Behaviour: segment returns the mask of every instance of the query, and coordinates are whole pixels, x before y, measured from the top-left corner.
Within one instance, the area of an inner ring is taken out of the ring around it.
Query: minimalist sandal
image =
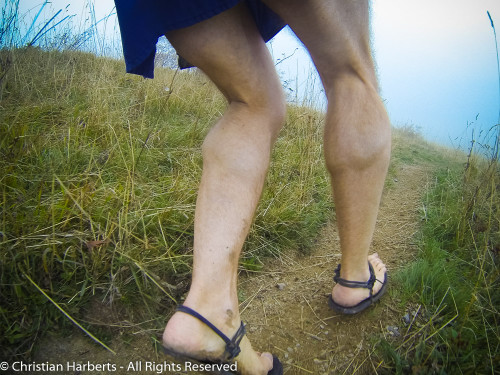
[[[190,361],[202,364],[204,370],[209,370],[223,375],[230,374],[237,374],[237,366],[231,362],[234,358],[238,356],[241,351],[239,344],[245,335],[246,331],[243,321],[235,334],[231,340],[209,321],[200,314],[188,307],[183,305],[178,305],[176,310],[192,316],[198,319],[214,331],[226,344],[225,350],[221,359],[216,360],[208,359],[202,359],[191,357],[186,354],[181,354],[163,346],[163,352],[179,360]],[[268,375],[283,375],[283,368],[281,363],[277,357],[273,355],[273,368],[268,373]]]
[[[360,312],[364,310],[380,299],[385,292],[387,285],[387,271],[384,275],[384,281],[377,280],[375,274],[372,264],[368,263],[369,266],[370,276],[369,280],[365,282],[344,280],[340,276],[340,263],[335,270],[334,281],[342,286],[350,288],[362,288],[369,289],[370,292],[370,296],[353,306],[348,307],[337,304],[333,299],[330,293],[328,303],[330,308],[340,313],[352,315]],[[373,294],[373,287],[376,282],[380,282],[382,285],[381,289],[375,294]]]

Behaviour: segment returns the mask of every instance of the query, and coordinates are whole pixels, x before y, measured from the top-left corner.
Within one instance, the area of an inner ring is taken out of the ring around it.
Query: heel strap
[[[369,280],[365,282],[357,281],[352,281],[344,279],[340,277],[340,271],[341,265],[339,264],[335,270],[334,281],[339,284],[345,287],[352,288],[365,288],[370,290],[370,298],[373,293],[373,287],[376,281],[377,281],[374,270],[371,264],[368,263],[370,274]]]
[[[192,316],[196,318],[202,322],[215,332],[226,344],[225,351],[224,353],[226,356],[225,360],[229,361],[235,358],[241,351],[239,345],[242,339],[246,335],[246,330],[243,321],[235,334],[231,340],[209,321],[199,313],[188,307],[183,305],[177,305],[176,311],[182,312]]]

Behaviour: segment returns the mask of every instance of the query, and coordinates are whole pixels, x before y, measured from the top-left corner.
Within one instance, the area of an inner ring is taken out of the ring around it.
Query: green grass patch
[[[161,317],[184,295],[191,267],[194,208],[202,164],[201,144],[210,127],[225,109],[225,101],[213,85],[200,73],[157,69],[155,80],[146,80],[125,74],[122,62],[77,52],[42,51],[38,47],[0,51],[0,61],[12,61],[2,85],[0,121],[0,293],[3,299],[0,316],[2,358],[29,358],[36,339],[54,327],[73,325],[68,316],[78,321],[85,316],[85,307],[95,298],[108,303],[119,303],[144,321]],[[308,251],[322,225],[326,223],[332,204],[322,153],[322,115],[306,108],[292,107],[274,150],[269,174],[264,193],[244,249],[241,266],[253,271],[262,269],[264,257],[278,256],[286,250]],[[99,328],[86,325],[90,332]]]
[[[498,324],[498,309],[500,305],[498,252],[499,248],[499,185],[498,162],[475,156],[467,163],[448,163],[448,168],[442,168],[435,178],[435,182],[425,199],[425,219],[419,236],[420,248],[418,259],[396,274],[394,280],[399,287],[393,289],[393,293],[407,306],[414,306],[410,311],[411,323],[407,326],[405,335],[397,339],[383,340],[376,346],[382,362],[382,373],[413,374],[495,374],[500,356],[500,332]]]

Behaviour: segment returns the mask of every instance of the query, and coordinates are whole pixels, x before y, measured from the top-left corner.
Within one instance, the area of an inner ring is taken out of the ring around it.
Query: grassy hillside
[[[477,155],[473,149],[467,154],[429,144],[410,128],[395,132],[392,164],[425,164],[434,166],[435,176],[424,195],[421,212],[421,228],[414,239],[419,249],[416,260],[392,275],[392,288],[390,292],[400,303],[395,309],[404,313],[401,335],[389,336],[385,335],[374,339],[372,350],[379,362],[378,373],[396,374],[498,374],[500,359],[500,331],[499,327],[500,287],[499,261],[500,239],[500,170],[494,149],[490,149],[490,155]],[[473,140],[473,144],[481,141]]]
[[[2,51],[3,69],[8,71],[3,83],[0,120],[1,264],[1,294],[6,302],[2,306],[2,347],[16,355],[30,354],[32,340],[39,331],[68,320],[55,305],[77,318],[81,306],[96,294],[106,302],[119,301],[129,306],[143,305],[153,317],[157,309],[172,306],[185,291],[185,280],[190,270],[194,207],[201,166],[200,146],[209,127],[224,110],[225,102],[214,87],[202,74],[158,69],[155,81],[127,75],[121,62],[73,52],[43,52],[36,48]],[[242,269],[253,271],[262,268],[262,257],[277,256],[285,249],[308,250],[318,230],[326,221],[331,205],[328,180],[323,166],[321,144],[321,115],[305,108],[291,108],[274,153],[267,185],[241,261]],[[49,301],[38,289],[44,289],[53,301]]]
[[[33,47],[0,52],[0,292],[2,298],[0,327],[2,358],[30,358],[38,339],[48,330],[72,328],[77,321],[104,346],[113,332],[84,320],[95,301],[123,308],[131,322],[149,321],[152,327],[163,328],[165,312],[171,310],[186,291],[191,267],[194,204],[201,171],[200,145],[209,128],[224,110],[225,101],[201,73],[157,69],[155,81],[124,74],[123,63],[77,52],[44,52]],[[411,129],[394,130],[392,172],[400,164],[426,164],[438,171],[422,208],[422,229],[417,238],[420,250],[418,260],[394,275],[395,286],[392,290],[404,304],[412,303],[420,306],[403,338],[375,340],[373,353],[379,358],[381,373],[493,373],[494,363],[499,361],[498,294],[499,207],[498,190],[500,185],[498,163],[472,154],[468,156],[430,145]],[[286,123],[274,150],[268,180],[241,261],[241,269],[250,272],[262,270],[266,256],[280,257],[285,251],[307,252],[331,213],[330,187],[322,159],[322,114],[309,109],[290,106]],[[387,186],[391,188],[391,174]]]

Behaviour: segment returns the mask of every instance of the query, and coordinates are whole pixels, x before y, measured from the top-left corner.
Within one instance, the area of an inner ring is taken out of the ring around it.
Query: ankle
[[[217,327],[222,330],[236,330],[239,326],[241,322],[240,317],[238,304],[236,298],[227,297],[227,295],[222,296],[205,293],[190,292],[183,304],[185,306],[191,308],[210,321]],[[211,296],[208,299],[207,296]]]
[[[370,277],[370,273],[368,263],[366,263],[362,266],[349,267],[342,265],[340,272],[340,277],[345,280],[352,281],[368,281]]]

